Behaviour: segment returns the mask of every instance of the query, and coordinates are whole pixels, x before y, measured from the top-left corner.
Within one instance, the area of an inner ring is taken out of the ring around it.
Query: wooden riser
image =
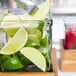
[[[44,73],[40,72],[38,73],[39,72],[35,73],[37,72],[33,73],[35,72],[27,73],[29,72],[25,73],[27,72],[23,73],[20,73],[16,72],[18,73],[12,72],[14,73],[10,72],[12,73],[6,72],[8,73],[0,73],[0,76],[55,76],[55,75],[54,71],[53,73],[48,72],[50,73]]]
[[[58,72],[57,71],[57,65],[56,52],[54,48],[52,51],[52,60],[53,64],[52,62],[53,66],[53,72],[0,72],[0,76],[57,76]]]
[[[61,71],[66,72],[76,72],[76,50],[67,50],[63,49],[61,53]]]

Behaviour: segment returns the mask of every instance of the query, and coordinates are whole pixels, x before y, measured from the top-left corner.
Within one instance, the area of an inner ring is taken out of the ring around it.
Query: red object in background
[[[64,48],[67,49],[76,49],[76,35],[73,30],[73,28],[68,28],[68,32],[67,30],[65,38],[63,42],[64,42]]]

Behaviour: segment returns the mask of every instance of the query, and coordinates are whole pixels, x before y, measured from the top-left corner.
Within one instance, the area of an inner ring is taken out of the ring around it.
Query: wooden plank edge
[[[58,72],[57,61],[56,49],[54,47],[52,50],[52,58],[53,70],[55,72],[55,76],[58,76]]]
[[[69,50],[65,49],[62,49],[61,52],[61,71],[64,72],[76,72],[76,50],[74,49],[67,49]]]
[[[0,76],[55,76],[55,73],[53,72],[2,72],[4,73],[0,72]]]

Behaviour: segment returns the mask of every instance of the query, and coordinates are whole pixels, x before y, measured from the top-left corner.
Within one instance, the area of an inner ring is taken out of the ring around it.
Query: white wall
[[[52,31],[52,35],[53,47],[59,49],[60,49],[60,40],[63,39],[64,39],[65,35],[65,28],[64,23],[63,16],[53,16],[53,22]]]

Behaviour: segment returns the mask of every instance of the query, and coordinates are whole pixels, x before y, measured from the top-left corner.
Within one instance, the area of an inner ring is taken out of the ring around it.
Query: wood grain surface
[[[62,49],[61,56],[61,71],[66,72],[76,72],[76,50],[71,49],[69,50]]]

